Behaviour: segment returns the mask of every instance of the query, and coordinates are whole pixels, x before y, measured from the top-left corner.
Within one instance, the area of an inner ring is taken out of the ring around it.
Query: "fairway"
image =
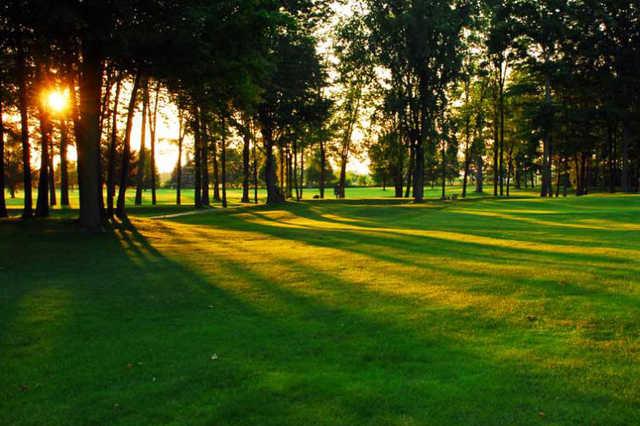
[[[0,223],[0,425],[138,424],[259,425],[590,424],[640,424],[640,196],[595,195],[586,197],[546,200],[531,196],[417,204],[387,198],[291,202],[278,207],[249,206],[209,210],[162,219],[154,217],[176,212],[176,208],[131,209],[131,224],[96,236],[80,232],[66,214],[56,211],[51,219],[26,224],[13,219]]]

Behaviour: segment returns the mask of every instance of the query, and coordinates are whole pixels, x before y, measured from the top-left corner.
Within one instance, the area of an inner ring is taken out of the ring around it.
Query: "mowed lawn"
[[[174,209],[141,209],[129,228],[120,227],[100,235],[82,234],[62,212],[45,221],[0,223],[0,425],[140,424],[255,425],[434,425],[640,424],[640,196],[598,196],[547,200],[529,197],[415,204],[388,199],[292,202],[280,208],[242,207],[159,219],[153,218]]]

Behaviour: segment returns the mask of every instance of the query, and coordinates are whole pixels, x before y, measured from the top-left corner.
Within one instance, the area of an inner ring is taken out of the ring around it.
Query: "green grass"
[[[640,424],[640,196],[601,196],[547,200],[529,197],[415,204],[390,199],[293,202],[281,208],[243,207],[158,220],[148,217],[176,211],[167,207],[133,209],[132,226],[97,235],[82,234],[62,211],[47,220],[24,223],[11,219],[0,225],[0,424],[66,425],[70,424],[335,425]]]
[[[393,198],[394,194],[393,188],[369,187],[358,187],[354,188],[347,188],[346,193],[348,199]],[[174,189],[157,189],[157,204],[160,206],[172,206],[175,204],[176,194]],[[20,209],[23,205],[23,192],[18,192],[15,198],[11,199],[7,191],[6,196],[8,207],[12,209],[14,214],[18,214]],[[228,201],[232,204],[240,204],[242,194],[241,189],[235,188],[228,188],[227,193]],[[182,204],[187,207],[193,204],[193,189],[186,188],[182,192]],[[429,198],[440,198],[441,194],[441,189],[437,187],[425,187],[425,196]],[[77,208],[79,203],[78,193],[77,189],[71,189],[70,195],[71,208]],[[319,189],[315,188],[305,188],[303,193],[304,199],[312,199],[314,195],[319,195]],[[132,188],[127,191],[127,204],[132,208],[137,208],[134,204],[135,194],[135,189]],[[148,190],[143,192],[143,206],[151,206],[151,192]],[[447,194],[461,194],[461,187],[458,185],[447,187]],[[325,191],[325,199],[335,199],[333,187],[327,187]],[[258,194],[259,202],[264,202],[266,198],[266,191],[260,187]],[[250,192],[250,197],[253,201],[254,194],[253,187]],[[34,204],[38,191],[34,190],[33,197]],[[59,209],[60,205],[53,208]],[[472,197],[476,194],[470,193]],[[59,199],[59,190],[57,198]]]

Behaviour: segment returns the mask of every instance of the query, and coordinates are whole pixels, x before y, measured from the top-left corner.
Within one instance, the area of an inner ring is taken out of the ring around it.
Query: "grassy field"
[[[346,193],[348,199],[393,198],[394,194],[393,188],[370,187],[359,187],[355,188],[347,188]],[[157,192],[157,204],[160,206],[174,206],[176,198],[175,190],[171,189],[159,189]],[[18,214],[23,204],[23,193],[19,192],[14,199],[10,198],[7,191],[6,197],[8,206],[12,209],[14,214]],[[228,202],[232,204],[239,204],[241,199],[241,190],[236,188],[230,188],[227,191]],[[184,189],[182,192],[182,203],[187,209],[193,202],[193,189]],[[432,198],[440,198],[441,194],[441,188],[425,187],[425,197]],[[305,199],[312,199],[314,195],[318,195],[320,191],[316,188],[305,188],[303,195]],[[70,200],[72,208],[78,208],[78,190],[70,190]],[[135,189],[130,189],[127,193],[127,204],[134,209]],[[146,190],[143,194],[143,207],[151,205],[151,192]],[[461,187],[457,185],[448,187],[447,192],[448,195],[461,193]],[[332,186],[325,189],[325,199],[335,199]],[[266,198],[266,191],[259,188],[258,195],[259,202],[264,202]],[[34,190],[33,201],[35,206],[36,195],[37,191]],[[254,194],[252,189],[250,193],[251,200],[253,200]],[[471,192],[468,196],[473,197],[476,195]]]
[[[321,425],[530,424],[621,425],[640,424],[640,196],[601,196],[547,200],[529,197],[415,204],[385,199],[290,203],[280,208],[246,207],[159,219],[155,217],[176,209],[161,207],[133,210],[132,226],[97,235],[79,233],[63,211],[50,220],[22,223],[13,219],[0,224],[0,425],[63,425],[74,424]]]

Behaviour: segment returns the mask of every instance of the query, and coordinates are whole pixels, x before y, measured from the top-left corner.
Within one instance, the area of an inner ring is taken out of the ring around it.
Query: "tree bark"
[[[273,151],[274,143],[272,130],[266,126],[263,130],[263,139],[265,150],[265,179],[267,190],[267,204],[269,205],[283,202],[284,198],[278,186],[276,172],[276,164]]]
[[[413,146],[410,142],[409,149],[409,158],[407,170],[406,181],[406,188],[404,196],[405,198],[409,198],[411,190],[412,184],[412,180],[414,172],[414,164],[415,162],[414,155],[415,149],[414,151]]]
[[[203,206],[210,206],[209,191],[209,143],[210,143],[207,123],[206,120],[206,116],[202,110],[201,112],[200,131],[201,135],[200,140],[201,144],[202,180],[202,189],[201,202]]]
[[[198,108],[194,106],[193,119],[194,151],[194,204],[196,208],[202,208],[202,202],[201,198],[202,194],[201,190],[202,188],[202,166],[201,155],[202,151],[201,146],[200,117]]]
[[[211,147],[212,154],[213,172],[213,199],[216,203],[221,201],[220,188],[220,174],[218,156],[218,145],[217,138],[212,134]]]
[[[414,167],[413,188],[414,202],[422,202],[424,199],[424,163],[425,159],[424,148],[422,141],[416,141],[415,148],[415,163]]]
[[[227,206],[226,183],[226,121],[223,117],[222,122],[222,127],[221,150],[221,179],[222,201],[222,205],[225,209]]]
[[[250,155],[251,133],[249,120],[246,117],[244,121],[243,144],[242,156],[243,164],[243,171],[242,194],[241,203],[249,203],[249,191],[250,169]]]
[[[476,163],[475,167],[476,169],[476,175],[475,177],[476,181],[476,185],[475,192],[481,195],[484,191],[483,185],[484,181],[483,182],[484,177],[483,173],[484,163],[482,155],[478,155],[476,159]]]
[[[40,163],[36,209],[35,213],[36,217],[45,217],[49,216],[49,153],[50,143],[49,138],[51,133],[50,128],[50,118],[47,110],[47,106],[42,102],[38,102],[39,121],[41,137],[40,150]],[[44,65],[40,65],[37,69],[36,74],[36,81],[46,88],[46,81]]]
[[[257,146],[256,142],[254,139],[252,148],[253,154],[253,172],[254,194],[254,203],[257,204],[258,202],[258,167]]]
[[[623,125],[622,152],[622,164],[621,177],[622,191],[626,193],[631,192],[630,171],[631,166],[629,156],[629,152],[632,141],[632,133],[630,125],[627,120],[624,120]]]
[[[60,119],[60,132],[61,136],[60,143],[60,198],[61,206],[66,207],[70,206],[69,193],[68,166],[67,149],[68,151],[68,132],[66,119],[64,117]]]
[[[181,206],[181,198],[182,176],[182,162],[183,142],[184,138],[183,127],[183,122],[182,111],[180,108],[178,115],[178,122],[179,126],[178,133],[178,158],[176,166],[176,204]]]
[[[321,157],[320,162],[321,169],[320,171],[319,186],[320,198],[324,199],[325,185],[326,158],[325,142],[322,140],[320,142],[320,153]]]
[[[55,182],[54,159],[54,152],[53,147],[52,132],[50,132],[49,137],[50,142],[48,162],[48,172],[49,194],[49,202],[50,206],[56,206],[57,202]],[[50,127],[51,129],[51,122]]]
[[[552,117],[551,116],[552,101],[551,98],[551,85],[549,73],[545,73],[545,110],[546,120],[543,138],[543,163],[542,180],[541,197],[552,196],[551,179],[551,133],[552,125],[550,121]]]
[[[24,207],[22,217],[27,219],[33,215],[31,163],[30,162],[31,154],[29,136],[28,109],[28,101],[26,52],[21,39],[19,41],[17,60],[17,68],[19,92],[19,106],[21,121],[21,135],[22,153],[23,175],[24,197]]]
[[[137,101],[137,95],[140,85],[141,79],[141,75],[140,71],[137,71],[134,81],[128,107],[125,134],[122,152],[122,160],[120,174],[119,188],[116,211],[116,215],[122,219],[126,218],[125,203],[126,191],[128,183],[131,158],[131,151],[130,144],[134,113]]]
[[[118,126],[117,127],[119,97],[120,99],[121,83],[122,77],[118,75],[116,83],[116,91],[114,100],[114,104],[112,112],[112,125],[109,149],[107,176],[107,217],[112,218],[114,214],[114,201],[116,177],[115,178],[116,170],[117,136]]]
[[[8,216],[6,205],[5,194],[5,157],[4,134],[3,111],[3,104],[4,100],[2,97],[2,92],[0,89],[0,216],[4,218]],[[0,88],[2,88],[0,83]]]
[[[151,189],[152,193],[152,205],[156,205],[157,201],[156,192],[156,151],[155,149],[156,141],[157,114],[158,108],[160,87],[160,83],[157,81],[154,93],[154,101],[153,112],[149,116],[150,140],[150,150],[151,148],[150,157]]]
[[[103,58],[96,41],[86,35],[82,43],[82,60],[79,66],[79,84],[80,88],[79,121],[80,138],[77,143],[78,157],[78,178],[80,194],[80,225],[90,230],[98,230],[102,228],[103,221],[101,177],[100,168],[100,101],[102,86],[102,76]]]
[[[148,79],[145,77],[142,84],[143,96],[143,102],[141,126],[140,141],[140,147],[138,153],[138,160],[136,170],[136,183],[135,205],[142,205],[142,194],[144,187],[145,161],[146,153],[145,155],[146,127],[148,110],[149,98]]]

